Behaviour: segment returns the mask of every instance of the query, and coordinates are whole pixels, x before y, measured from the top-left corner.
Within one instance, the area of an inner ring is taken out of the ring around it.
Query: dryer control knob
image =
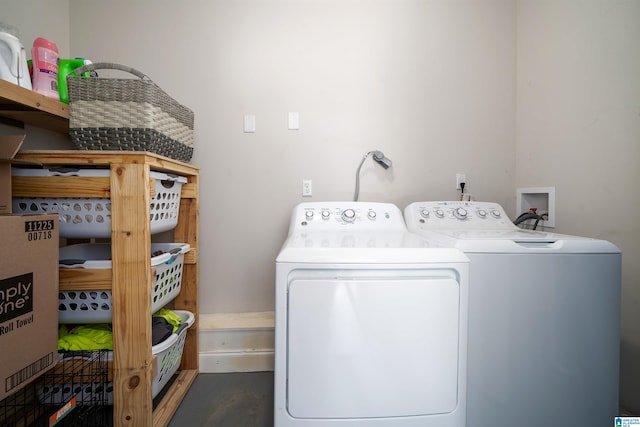
[[[501,215],[500,211],[496,210],[492,210],[491,213],[491,215],[495,218],[500,218],[501,216]]]
[[[370,220],[375,220],[377,215],[375,211],[369,211],[367,215]]]
[[[330,216],[330,212],[328,211],[322,211],[322,219],[324,220],[328,220]]]
[[[425,218],[429,218],[429,210],[427,209],[421,209],[420,212],[421,216]]]
[[[444,218],[444,211],[440,209],[437,209],[435,212],[436,216],[440,218]]]
[[[310,219],[309,220],[313,218],[314,214],[314,212],[312,211],[306,211],[305,214],[306,219]]]
[[[456,218],[463,220],[467,218],[467,210],[461,207],[459,207],[453,211]]]
[[[355,216],[356,218],[355,211],[352,209],[345,209],[341,214],[341,218],[346,222],[350,222],[350,223],[355,221]]]

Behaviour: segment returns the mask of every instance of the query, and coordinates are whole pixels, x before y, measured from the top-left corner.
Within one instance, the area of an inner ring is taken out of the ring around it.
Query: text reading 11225
[[[35,221],[25,221],[25,232],[28,233],[28,241],[43,240],[47,240],[52,238],[52,230],[54,230],[55,224],[55,220],[39,220]]]

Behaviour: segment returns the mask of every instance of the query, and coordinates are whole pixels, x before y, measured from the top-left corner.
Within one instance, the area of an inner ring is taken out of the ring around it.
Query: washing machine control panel
[[[499,204],[490,202],[458,201],[429,201],[412,203],[405,209],[404,216],[409,228],[417,226],[422,229],[512,229],[516,228],[503,209]]]
[[[333,230],[371,230],[381,229],[395,231],[406,231],[406,226],[401,212],[395,205],[387,203],[359,202],[312,202],[299,204],[294,210],[290,227],[290,232],[296,230],[314,231]]]

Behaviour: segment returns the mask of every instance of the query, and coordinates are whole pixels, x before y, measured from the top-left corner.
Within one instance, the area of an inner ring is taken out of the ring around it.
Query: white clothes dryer
[[[294,208],[287,238],[276,260],[276,279],[274,405],[275,427],[329,426],[368,427],[459,427],[465,424],[467,293],[468,259],[462,252],[452,248],[434,248],[416,234],[408,233],[400,210],[392,204],[360,202],[301,203]]]
[[[442,245],[461,249],[470,259],[467,406],[467,427],[517,426],[521,427],[564,426],[598,427],[611,424],[618,411],[621,269],[621,252],[608,241],[537,231],[523,230],[515,226],[500,206],[493,202],[415,202],[406,207],[404,213],[408,229]]]

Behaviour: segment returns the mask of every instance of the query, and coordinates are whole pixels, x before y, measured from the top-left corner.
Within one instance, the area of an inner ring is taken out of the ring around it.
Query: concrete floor
[[[273,372],[251,372],[245,373],[199,374],[190,388],[171,421],[168,427],[273,427],[273,387],[274,383]]]

